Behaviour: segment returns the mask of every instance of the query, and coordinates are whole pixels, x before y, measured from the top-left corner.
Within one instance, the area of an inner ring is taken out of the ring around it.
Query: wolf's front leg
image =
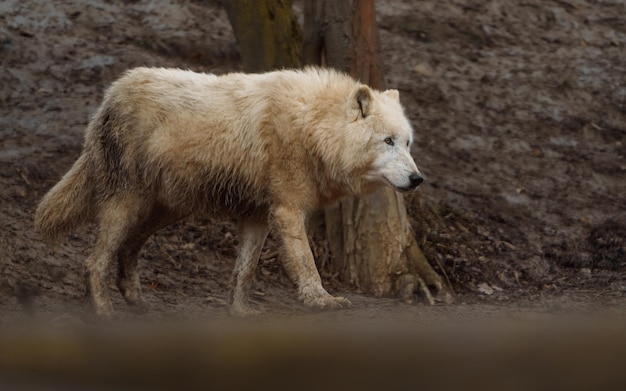
[[[334,309],[347,308],[351,306],[351,302],[347,298],[331,296],[322,286],[321,279],[316,267],[311,249],[307,239],[304,213],[296,209],[284,207],[276,207],[273,212],[273,218],[276,230],[282,240],[284,256],[281,258],[289,275],[298,284],[299,297],[306,306],[317,309]]]

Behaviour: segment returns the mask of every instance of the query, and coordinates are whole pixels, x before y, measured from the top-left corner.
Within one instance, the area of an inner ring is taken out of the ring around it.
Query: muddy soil
[[[251,301],[269,317],[294,317],[300,319],[386,319],[392,322],[447,322],[452,319],[530,317],[564,313],[626,313],[626,3],[620,0],[422,0],[379,0],[377,7],[387,86],[398,89],[417,134],[413,154],[428,179],[418,192],[406,198],[410,215],[427,257],[456,291],[455,304],[429,307],[419,295],[411,305],[394,298],[370,298],[324,274],[324,283],[333,293],[348,296],[355,304],[352,310],[332,313],[310,313],[297,302],[292,284],[284,275],[271,237],[263,253]],[[118,1],[90,0],[30,1],[10,0],[0,3],[0,313],[0,324],[22,319],[81,319],[88,311],[84,298],[83,265],[94,239],[94,226],[83,227],[55,250],[44,244],[33,230],[33,213],[40,198],[69,168],[80,153],[85,126],[101,100],[104,89],[127,69],[137,66],[179,67],[219,74],[239,69],[237,47],[225,14],[217,1]],[[166,228],[149,240],[140,257],[143,288],[152,312],[137,319],[211,319],[227,317],[226,301],[238,237],[233,223],[197,218]],[[114,286],[112,269],[110,286],[115,308],[123,315],[133,317]]]

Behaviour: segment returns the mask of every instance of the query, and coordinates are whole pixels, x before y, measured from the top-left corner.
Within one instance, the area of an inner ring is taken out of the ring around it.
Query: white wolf
[[[106,285],[106,274],[110,263],[116,260],[119,264],[118,287],[129,305],[144,306],[137,270],[137,256],[144,242],[159,228],[192,214],[203,214],[236,218],[240,223],[241,246],[234,270],[230,312],[238,315],[254,312],[248,305],[247,296],[265,238],[272,226],[282,243],[284,267],[297,284],[300,299],[308,306],[316,308],[339,308],[351,305],[348,299],[330,296],[323,287],[306,237],[305,220],[310,213],[345,196],[364,194],[386,184],[403,192],[415,189],[423,180],[410,153],[413,135],[396,90],[378,92],[338,72],[321,68],[253,74],[236,73],[219,76],[172,69],[137,68],[128,72],[108,89],[101,106],[87,128],[83,153],[70,170],[45,196],[38,207],[35,218],[36,227],[50,242],[57,242],[80,224],[95,220],[99,227],[94,251],[86,261],[87,285],[97,314],[107,316],[114,313]]]

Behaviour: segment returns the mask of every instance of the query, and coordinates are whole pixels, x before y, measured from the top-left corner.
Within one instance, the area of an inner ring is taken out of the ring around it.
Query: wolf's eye
[[[388,145],[393,146],[394,144],[394,140],[393,142],[392,138],[388,137],[384,139],[384,142]]]

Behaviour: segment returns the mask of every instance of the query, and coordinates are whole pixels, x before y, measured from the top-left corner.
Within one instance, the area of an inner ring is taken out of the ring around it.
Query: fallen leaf
[[[484,282],[478,285],[478,291],[481,293],[488,295],[492,295],[494,291],[490,285]]]
[[[434,72],[431,67],[424,63],[420,63],[414,67],[414,71],[421,75],[428,77],[432,77],[434,74]]]

